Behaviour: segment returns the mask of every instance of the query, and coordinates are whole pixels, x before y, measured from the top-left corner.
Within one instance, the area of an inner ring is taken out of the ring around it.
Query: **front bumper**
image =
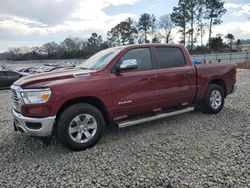
[[[52,116],[43,118],[32,118],[23,116],[22,114],[17,112],[13,109],[12,110],[12,114],[14,119],[14,123],[15,129],[27,135],[31,136],[42,137],[46,136],[50,136],[52,133],[53,126],[55,122],[56,116]],[[34,125],[36,126],[31,126]],[[40,126],[37,126],[38,125]]]

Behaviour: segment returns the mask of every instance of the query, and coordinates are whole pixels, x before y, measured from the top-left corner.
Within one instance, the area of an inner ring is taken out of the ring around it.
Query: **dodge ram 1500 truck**
[[[25,77],[15,82],[11,87],[14,105],[12,112],[14,119],[14,126],[15,130],[27,135],[47,138],[51,136],[53,131],[56,135],[63,145],[73,150],[81,150],[92,146],[99,140],[103,133],[105,125],[110,124],[117,124],[120,128],[140,123],[186,112],[193,111],[195,106],[207,113],[216,114],[222,110],[226,96],[232,93],[235,87],[236,79],[236,69],[234,65],[228,64],[210,64],[192,65],[190,56],[186,48],[181,45],[153,44],[144,44],[142,45],[131,45],[106,49],[96,54],[83,63],[77,68],[65,71],[53,73],[44,73],[32,76]]]

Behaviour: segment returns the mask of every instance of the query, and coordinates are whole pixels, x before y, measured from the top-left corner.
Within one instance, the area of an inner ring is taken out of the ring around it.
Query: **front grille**
[[[22,102],[20,97],[20,93],[18,93],[15,89],[11,89],[12,93],[12,97],[14,105],[14,109],[19,112],[21,111],[21,104]]]
[[[15,102],[19,102],[19,100],[17,92],[14,90],[12,90],[12,95],[14,103]]]

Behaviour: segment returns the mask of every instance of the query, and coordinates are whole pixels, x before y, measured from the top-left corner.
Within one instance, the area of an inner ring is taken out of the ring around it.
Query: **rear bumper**
[[[53,126],[56,118],[56,116],[52,116],[43,118],[34,118],[26,117],[12,109],[12,114],[14,119],[14,123],[15,129],[27,135],[31,136],[42,137],[46,136],[50,136],[52,133]]]

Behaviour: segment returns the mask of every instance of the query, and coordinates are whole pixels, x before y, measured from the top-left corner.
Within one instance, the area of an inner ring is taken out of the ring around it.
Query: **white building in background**
[[[240,44],[239,48],[241,49],[239,50],[243,52],[250,51],[250,44]],[[238,47],[238,46],[234,44],[232,47],[233,49],[237,49]]]

